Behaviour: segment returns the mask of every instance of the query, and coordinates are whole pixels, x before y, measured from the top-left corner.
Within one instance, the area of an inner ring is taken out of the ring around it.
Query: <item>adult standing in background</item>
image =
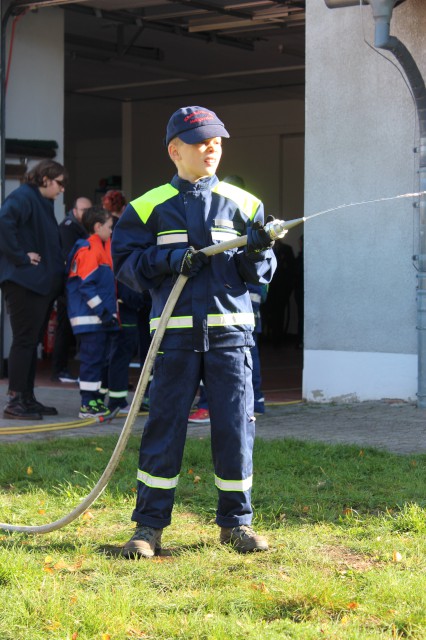
[[[91,201],[88,197],[81,196],[76,199],[72,209],[66,216],[59,226],[60,237],[61,237],[62,250],[64,261],[66,261],[71,250],[78,239],[85,239],[89,236],[82,223],[82,216],[86,210],[93,206]]]
[[[70,348],[74,342],[74,338],[68,316],[65,290],[63,290],[57,299],[57,324],[55,342],[52,357],[52,379],[65,383],[74,383],[78,380],[71,375],[68,369],[68,364]],[[92,206],[91,200],[86,197],[78,197],[75,201],[72,210],[67,214],[65,218],[59,225],[59,231],[61,240],[63,261],[65,266],[69,254],[74,245],[77,240],[87,238],[88,234],[81,222],[83,214],[86,210]]]
[[[57,415],[56,408],[44,406],[35,399],[34,388],[37,359],[37,348],[47,316],[53,302],[63,287],[64,269],[58,226],[54,213],[53,201],[66,189],[67,172],[61,164],[49,159],[40,162],[24,176],[24,183],[6,198],[0,210],[0,285],[3,291],[11,325],[13,338],[8,361],[9,387],[9,401],[4,410],[4,418],[31,420],[41,419],[43,415]]]

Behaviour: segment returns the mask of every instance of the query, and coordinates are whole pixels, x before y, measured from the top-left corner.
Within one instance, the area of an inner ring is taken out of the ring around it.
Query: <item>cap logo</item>
[[[183,119],[185,123],[189,121],[189,124],[194,124],[208,120],[213,120],[214,118],[212,113],[207,111],[198,111],[188,115]]]

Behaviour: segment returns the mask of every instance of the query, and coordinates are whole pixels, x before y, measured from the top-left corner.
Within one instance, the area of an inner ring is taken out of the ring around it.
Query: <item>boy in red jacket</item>
[[[82,224],[90,235],[88,239],[77,240],[68,258],[67,304],[70,321],[74,334],[78,334],[80,339],[80,383],[81,405],[79,418],[110,415],[110,410],[105,406],[101,392],[102,378],[106,367],[112,332],[119,330],[115,281],[112,269],[111,246],[111,237],[113,220],[111,213],[99,206],[95,206],[86,210],[82,217]]]

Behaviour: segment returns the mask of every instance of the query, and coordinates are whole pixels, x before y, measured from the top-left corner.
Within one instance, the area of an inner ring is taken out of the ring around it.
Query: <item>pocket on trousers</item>
[[[254,397],[252,377],[253,375],[253,361],[251,351],[247,346],[244,350],[244,358],[245,380],[245,407],[246,413],[249,419],[253,421],[254,411]]]

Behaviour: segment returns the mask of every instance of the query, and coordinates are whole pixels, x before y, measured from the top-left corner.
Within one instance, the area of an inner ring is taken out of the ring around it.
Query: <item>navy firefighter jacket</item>
[[[169,264],[170,252],[192,246],[197,250],[246,234],[248,226],[255,221],[265,222],[262,202],[246,191],[228,183],[220,182],[216,176],[201,179],[194,184],[175,175],[171,182],[149,191],[129,204],[116,225],[112,241],[112,252],[116,278],[137,291],[149,289],[152,297],[150,328],[154,332],[177,275],[173,274]],[[277,264],[272,249],[250,255],[242,248],[235,248],[211,257],[210,263],[186,283],[169,321],[162,344],[166,348],[192,349],[198,351],[230,346],[253,346],[254,315],[246,283],[269,284]]]

